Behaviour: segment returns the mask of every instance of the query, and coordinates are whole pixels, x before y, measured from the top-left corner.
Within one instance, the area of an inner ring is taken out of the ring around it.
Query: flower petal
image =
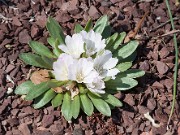
[[[68,80],[68,75],[69,71],[68,69],[69,65],[70,65],[72,64],[74,60],[73,59],[70,55],[65,54],[61,54],[56,62],[53,63],[53,70],[52,72],[55,76],[56,80],[62,80],[60,81],[67,80]]]
[[[118,62],[118,59],[116,58],[111,58],[104,64],[103,68],[106,69],[111,69],[115,67]]]
[[[107,75],[108,76],[113,78],[111,79],[115,79],[115,77],[120,71],[116,68],[115,68],[108,70]]]
[[[100,80],[102,79],[98,76],[95,78],[94,79],[92,83],[87,83],[86,85],[89,90],[96,93],[101,93],[102,94],[106,92],[103,90],[105,88],[105,84],[103,80]]]
[[[65,40],[66,46],[64,45],[59,45],[59,48],[66,53],[73,56],[75,58],[80,58],[80,56],[84,51],[84,42],[81,35],[79,34],[74,34],[72,37],[68,36],[66,36]]]

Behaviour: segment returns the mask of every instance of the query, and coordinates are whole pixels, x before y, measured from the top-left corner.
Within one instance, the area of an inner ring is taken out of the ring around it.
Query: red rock
[[[88,12],[89,16],[95,18],[96,19],[100,17],[99,13],[95,6],[92,5],[89,10]]]
[[[0,40],[1,42],[4,37],[4,33],[1,29],[0,32]]]
[[[6,91],[4,89],[3,91],[1,87],[0,90],[0,99],[3,98],[4,94],[5,96]],[[1,82],[0,81],[0,83],[1,83]]]
[[[22,30],[19,34],[19,42],[23,44],[24,43],[28,43],[31,39],[31,38],[28,33],[27,29]]]
[[[138,105],[138,109],[140,114],[144,114],[150,111],[147,107],[140,105]]]
[[[125,102],[131,106],[135,105],[135,102],[133,97],[131,96],[133,95],[127,94],[125,96],[124,102]]]
[[[0,113],[1,115],[3,111],[7,108],[10,103],[11,105],[11,99],[9,98],[10,99],[5,99],[4,101],[0,106]]]
[[[113,4],[123,1],[121,0],[110,0]]]
[[[31,135],[32,134],[30,128],[28,124],[24,123],[22,124],[17,128],[24,134],[22,135]]]
[[[69,14],[68,16],[68,13],[66,13],[58,12],[55,18],[58,22],[63,23],[70,21],[72,19]]]
[[[19,120],[16,118],[11,118],[7,120],[7,124],[8,123],[11,125],[9,126],[13,126],[11,127],[19,125]]]
[[[1,45],[2,46],[9,44],[12,42],[12,39],[5,38],[2,42]]]
[[[6,73],[8,73],[14,69],[16,67],[14,65],[10,64],[6,67],[6,71],[5,69]]]
[[[166,47],[163,47],[159,52],[161,58],[164,58],[168,56],[170,52],[169,51]]]
[[[62,10],[65,12],[68,11],[70,14],[75,15],[79,13],[79,9],[77,8],[78,2],[78,0],[72,0],[70,1],[69,1],[65,3],[62,4],[61,9]]]
[[[153,110],[155,109],[156,105],[156,101],[152,98],[147,100],[147,105],[148,109]]]
[[[12,21],[13,19],[12,24],[13,24],[17,26],[21,26],[22,25],[17,16],[13,17],[12,16]]]
[[[145,61],[140,63],[140,67],[139,68],[145,71],[149,71],[150,67],[149,63],[146,59]]]
[[[156,81],[156,82],[153,83],[152,86],[157,88],[162,89],[164,88],[163,84],[160,83]]]
[[[180,124],[177,131],[178,135],[180,135]]]
[[[19,109],[12,109],[11,112],[12,115],[15,116],[16,116],[19,111]]]
[[[54,119],[54,115],[44,115],[42,121],[43,128],[44,127],[48,127],[52,124],[53,124]]]
[[[166,88],[170,90],[171,89],[173,88],[173,80],[171,79],[166,79],[165,81],[164,79],[164,84]]]
[[[39,33],[39,28],[35,26],[32,26],[31,29],[31,36],[33,39],[36,35],[37,37],[38,31]]]
[[[167,73],[167,72],[169,69],[169,67],[164,63],[160,61],[157,61],[156,64],[157,69],[159,73],[163,75],[163,74]]]
[[[45,14],[46,13],[43,14],[36,17],[36,24],[43,28],[46,26],[47,18]]]

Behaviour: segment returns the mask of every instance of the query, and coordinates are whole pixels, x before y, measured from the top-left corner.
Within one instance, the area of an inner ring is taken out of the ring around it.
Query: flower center
[[[84,78],[83,74],[82,73],[78,73],[76,77],[78,83],[82,83]]]

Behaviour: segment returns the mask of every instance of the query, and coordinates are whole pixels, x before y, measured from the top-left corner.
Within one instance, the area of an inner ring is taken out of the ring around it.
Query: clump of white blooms
[[[56,80],[63,81],[69,81],[67,80],[73,81],[77,83],[84,84],[87,88],[89,90],[93,92],[102,94],[106,92],[104,91],[105,87],[105,83],[104,80],[107,76],[108,77],[112,79],[115,79],[117,74],[120,72],[117,68],[115,68],[118,62],[118,58],[112,58],[112,54],[111,51],[105,49],[106,46],[105,41],[99,33],[95,33],[92,29],[89,33],[83,30],[79,33],[75,34],[71,36],[66,36],[65,40],[65,44],[61,44],[58,46],[64,53],[60,54],[60,55],[56,62],[53,63],[53,72],[52,72],[54,75]]]

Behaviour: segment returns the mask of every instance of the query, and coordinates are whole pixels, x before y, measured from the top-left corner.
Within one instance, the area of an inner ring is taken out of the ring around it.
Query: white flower
[[[87,88],[92,92],[102,94],[106,93],[105,92],[103,89],[105,88],[105,84],[103,80],[100,79],[100,77],[98,77],[94,79],[92,83],[86,84]]]
[[[56,62],[53,63],[53,69],[52,73],[54,74],[56,80],[64,81],[65,80],[69,80],[68,76],[69,72],[69,71],[68,69],[71,64],[73,64],[74,60],[73,60],[72,56],[71,56],[67,54],[64,53],[60,55]]]
[[[77,81],[79,83],[92,83],[94,79],[95,78],[99,75],[98,74],[93,68],[93,62],[89,61],[85,58],[81,58],[76,62],[74,62],[71,66],[70,64],[69,71],[69,79],[72,80]]]
[[[66,53],[70,55],[74,58],[80,58],[80,55],[85,51],[84,48],[84,42],[82,38],[81,34],[73,34],[73,36],[71,37],[67,35],[65,39],[65,41],[66,45],[63,44],[58,46],[59,48],[60,49]]]
[[[98,55],[94,60],[94,68],[99,74],[102,78],[108,77],[112,77],[112,79],[115,79],[115,75],[117,75],[120,71],[116,68],[114,68],[118,62],[118,59],[116,58],[112,58],[112,54],[111,51],[107,50],[101,55]]]
[[[98,33],[95,33],[92,29],[91,31],[87,33],[87,32],[83,30],[83,31],[80,32],[81,36],[82,35],[83,40],[86,44],[85,47],[87,57],[89,57],[100,51],[104,49],[106,45],[105,44],[105,39],[102,40],[102,36]]]

